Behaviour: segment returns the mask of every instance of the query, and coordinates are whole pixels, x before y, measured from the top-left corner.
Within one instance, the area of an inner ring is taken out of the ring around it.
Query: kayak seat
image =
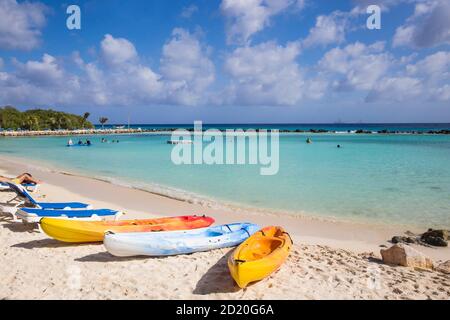
[[[216,231],[209,231],[208,234],[208,236],[215,237],[221,236],[225,233],[222,232]]]
[[[256,238],[255,237],[255,241],[250,242],[245,248],[243,248],[241,252],[243,257],[245,257],[245,260],[251,261],[258,260],[268,255],[275,250],[280,247],[283,243],[281,239],[274,237],[265,236]]]

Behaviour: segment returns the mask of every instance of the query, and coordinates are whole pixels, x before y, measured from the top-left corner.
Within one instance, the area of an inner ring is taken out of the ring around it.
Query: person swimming
[[[87,146],[91,146],[91,141],[90,140],[86,140],[86,144]]]
[[[78,141],[78,145],[83,145],[83,143],[81,139]]]
[[[72,138],[71,140],[70,138],[67,144],[68,146],[72,146],[73,144]]]
[[[312,142],[313,141],[309,138],[307,138],[306,141],[307,144],[311,144]]]
[[[338,143],[337,148],[341,148],[341,145],[339,144]]]

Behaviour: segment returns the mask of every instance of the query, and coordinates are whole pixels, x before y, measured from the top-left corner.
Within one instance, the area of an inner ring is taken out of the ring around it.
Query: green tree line
[[[71,130],[87,128],[88,129],[95,127],[87,120],[90,114],[86,113],[82,116],[52,110],[34,109],[22,112],[11,106],[0,107],[0,128],[6,130],[50,130],[67,129]]]

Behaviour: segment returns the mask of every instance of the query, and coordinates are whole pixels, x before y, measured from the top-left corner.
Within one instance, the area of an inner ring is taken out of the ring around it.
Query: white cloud
[[[430,55],[414,63],[407,64],[405,68],[399,72],[399,76],[386,76],[379,80],[367,97],[368,102],[383,100],[386,101],[410,101],[414,100],[429,101],[446,101],[450,100],[450,87],[448,83],[450,76],[450,53],[441,51]]]
[[[393,46],[396,47],[406,45],[411,43],[414,35],[415,27],[413,26],[401,26],[396,29],[396,31],[393,40]]]
[[[78,72],[70,73],[64,67],[63,62],[46,53],[40,61],[29,61],[22,63],[16,60],[12,64],[14,70],[10,72],[0,72],[0,102],[12,104],[55,105],[113,105],[117,106],[126,105],[170,104],[193,105],[201,103],[207,88],[214,80],[214,66],[207,56],[207,50],[202,48],[198,39],[185,30],[181,29],[175,29],[171,38],[164,46],[159,73],[142,64],[133,44],[128,40],[121,38],[115,38],[111,35],[106,35],[100,45],[100,61],[85,62],[78,52],[74,52],[71,57],[72,67],[79,67]]]
[[[371,5],[377,5],[383,10],[387,11],[392,7],[393,7],[402,3],[413,3],[419,0],[353,0],[356,6],[353,10],[365,14],[366,12],[367,7]]]
[[[78,77],[65,72],[56,58],[45,53],[41,61],[29,61],[25,63],[21,63],[15,60],[13,64],[15,67],[15,71],[10,73],[4,72],[0,77],[0,98],[3,103],[12,104],[47,105],[62,104],[69,100],[73,101],[80,89],[80,82]]]
[[[416,4],[414,14],[406,20],[406,24],[398,27],[393,39],[393,47],[404,46],[408,46],[418,48],[432,47],[450,43],[450,2],[447,0],[427,0]]]
[[[398,102],[409,100],[417,98],[421,96],[423,92],[423,87],[421,82],[419,79],[410,77],[387,77],[379,81],[366,98],[366,101],[369,102],[381,101]]]
[[[304,83],[296,59],[300,52],[299,43],[290,43],[285,46],[280,46],[273,42],[267,42],[252,47],[248,46],[236,49],[226,57],[225,66],[225,71],[231,76],[231,83],[227,89],[223,92],[221,101],[226,104],[247,105],[294,105],[302,99]]]
[[[329,15],[321,15],[316,18],[316,22],[314,27],[310,29],[309,34],[303,42],[304,46],[308,47],[315,46],[323,46],[335,43],[341,43],[345,41],[345,33],[348,23],[347,19],[347,15],[339,12],[334,12]]]
[[[197,38],[184,29],[176,28],[172,34],[172,39],[163,46],[163,54],[161,60],[160,71],[163,77],[163,81],[167,81],[168,97],[178,103],[192,105],[198,103],[201,98],[203,92],[215,79],[215,72],[213,63],[208,57],[208,49],[204,49]]]
[[[410,76],[418,77],[424,85],[426,89],[425,96],[427,100],[450,101],[450,88],[449,84],[450,78],[450,52],[439,51],[424,58],[418,61],[414,64],[408,64],[406,67],[406,74]]]
[[[386,51],[384,42],[377,42],[371,45],[356,42],[342,48],[338,47],[327,51],[318,64],[319,79],[328,81],[329,85],[318,92],[326,90],[337,92],[348,91],[366,94],[366,102],[382,101],[387,102],[412,101],[445,101],[449,96],[448,82],[450,78],[450,52],[439,51],[416,62],[417,54],[413,54],[396,59],[393,55]]]
[[[24,64],[19,62],[15,62],[17,70],[17,76],[26,80],[34,84],[38,84],[41,86],[50,86],[55,85],[62,81],[64,77],[64,72],[58,64],[55,57],[44,53],[42,61],[29,61]]]
[[[289,8],[293,8],[296,10],[303,9],[305,0],[222,0],[220,7],[223,14],[227,19],[227,43],[246,44],[252,35],[262,30],[269,24],[272,17],[284,11]]]
[[[304,90],[303,88],[305,98],[314,100],[318,100],[325,96],[327,92],[329,89],[330,84],[327,79],[322,78],[320,75],[318,77],[305,80],[304,85]]]
[[[89,99],[93,105],[106,105],[110,103],[113,104],[114,102],[111,96],[111,92],[107,82],[107,79],[103,72],[93,63],[83,64],[78,65],[83,70],[84,74],[82,75],[83,81],[83,88],[79,94],[80,104],[86,103]],[[70,104],[70,101],[67,101],[67,104]]]
[[[101,45],[101,58],[110,67],[103,70],[94,64],[87,64],[84,69],[90,84],[90,90],[100,104],[110,103],[119,105],[136,104],[168,104],[195,105],[202,102],[204,91],[214,80],[214,65],[208,58],[207,49],[203,48],[198,39],[187,31],[177,27],[172,33],[170,40],[163,46],[159,72],[155,71],[139,62],[139,57],[133,44],[125,39],[117,39],[109,35],[106,36]]]
[[[450,101],[450,85],[448,84],[446,84],[441,87],[437,88],[436,89],[432,91],[432,94],[435,99],[439,101]]]
[[[347,45],[343,48],[335,48],[327,52],[319,62],[319,68],[327,74],[327,78],[334,82],[333,85],[336,90],[370,90],[376,82],[387,72],[393,61],[392,56],[384,51],[384,43],[378,42],[371,45],[366,45],[359,42]]]
[[[137,57],[137,52],[134,46],[131,42],[126,39],[122,38],[113,38],[110,34],[106,34],[104,38],[101,43],[101,53],[103,61],[110,66],[119,66],[129,62],[133,62]]]
[[[197,6],[193,4],[183,8],[181,13],[181,17],[188,19],[192,17],[192,15],[199,11],[198,7]]]
[[[440,51],[435,53],[428,56],[414,64],[407,64],[406,69],[407,73],[411,75],[425,75],[436,80],[450,79],[450,52]]]
[[[35,3],[25,2],[19,3],[15,0],[0,0],[0,49],[9,49],[30,50],[38,46],[40,42],[41,30],[47,21],[45,15],[48,11],[47,7],[40,3]]]

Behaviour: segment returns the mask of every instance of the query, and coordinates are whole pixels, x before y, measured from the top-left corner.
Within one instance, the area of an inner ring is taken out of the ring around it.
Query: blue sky
[[[197,120],[220,123],[265,122],[450,122],[450,3],[444,0],[344,0],[340,1],[284,0],[189,0],[151,1],[95,0],[70,2],[0,0],[0,105],[10,104],[23,109],[34,107],[52,108],[76,113],[91,112],[93,122],[100,116],[106,116],[114,123],[125,123],[129,114],[133,123],[187,123]],[[381,7],[381,30],[370,30],[366,27],[367,7],[372,3]],[[72,4],[80,5],[81,13],[81,30],[68,30],[66,8]]]

